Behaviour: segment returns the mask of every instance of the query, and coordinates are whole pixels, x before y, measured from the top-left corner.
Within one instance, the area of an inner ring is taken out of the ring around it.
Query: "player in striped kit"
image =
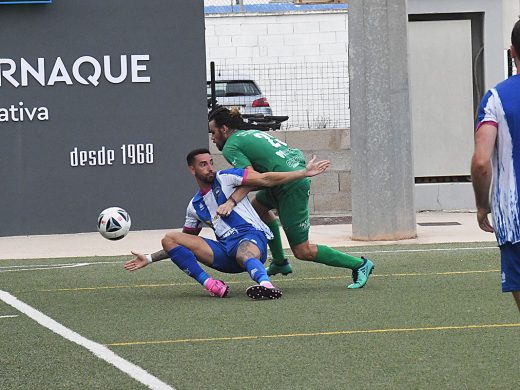
[[[475,149],[471,164],[471,172],[476,201],[478,223],[482,230],[495,233],[501,254],[502,292],[511,292],[520,312],[520,204],[519,199],[520,177],[520,75],[517,74],[500,83],[485,94],[479,108],[475,133]],[[517,68],[520,68],[520,21],[517,21],[511,35],[511,53]],[[493,225],[489,222],[488,215],[492,211]]]
[[[246,185],[268,187],[319,174],[329,167],[330,162],[326,160],[316,162],[314,157],[303,170],[288,172],[270,172],[261,174],[244,169],[234,168],[215,172],[211,155],[208,149],[198,149],[189,153],[187,157],[188,168],[201,188],[189,203],[183,232],[168,232],[162,240],[163,250],[148,255],[132,252],[136,257],[124,264],[124,268],[130,271],[140,269],[153,262],[169,258],[182,270],[201,284],[212,296],[225,297],[230,289],[224,282],[212,278],[198,265],[197,260],[207,266],[225,273],[238,273],[246,271],[257,284],[248,288],[246,294],[253,299],[276,299],[281,297],[282,292],[273,286],[263,265],[267,256],[267,240],[272,239],[272,233],[258,216],[247,198],[237,202],[231,196],[236,187]],[[229,200],[235,203],[233,211],[226,216],[218,216],[217,208]],[[216,240],[198,237],[203,225],[211,227],[215,234]]]

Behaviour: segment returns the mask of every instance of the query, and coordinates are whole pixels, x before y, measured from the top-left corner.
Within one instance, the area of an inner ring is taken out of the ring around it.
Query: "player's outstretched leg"
[[[229,288],[226,284],[221,281],[210,278],[208,274],[200,267],[193,252],[183,246],[179,245],[169,249],[165,249],[173,263],[174,263],[184,272],[189,276],[196,280],[213,296],[224,297],[228,294]]]
[[[337,250],[324,245],[316,245],[316,253],[314,259],[315,262],[331,266],[351,269],[354,283],[348,286],[348,288],[353,289],[362,288],[367,282],[369,276],[372,272],[374,268],[373,262],[363,257],[359,258]],[[297,257],[307,260],[312,260],[308,256],[309,251],[312,254],[308,249],[313,247],[313,244],[304,243],[299,246],[294,248],[293,251]]]
[[[352,270],[352,275],[354,283],[347,286],[347,288],[352,289],[358,289],[363,287],[367,282],[370,275],[373,271],[375,267],[372,261],[366,258],[362,257],[363,261],[363,264],[357,268]]]

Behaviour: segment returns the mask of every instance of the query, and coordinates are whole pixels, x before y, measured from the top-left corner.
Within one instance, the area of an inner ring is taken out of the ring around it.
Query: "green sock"
[[[277,265],[282,265],[285,261],[285,255],[282,246],[280,230],[278,222],[275,218],[274,220],[266,224],[273,233],[274,238],[268,241],[268,245],[273,259],[273,263]]]
[[[323,245],[317,245],[318,250],[315,261],[319,263],[325,264],[330,266],[346,268],[352,269],[357,268],[362,265],[363,259],[349,255],[347,254]]]

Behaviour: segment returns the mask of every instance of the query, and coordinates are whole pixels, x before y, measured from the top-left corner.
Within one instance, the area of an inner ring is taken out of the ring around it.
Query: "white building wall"
[[[502,10],[504,23],[503,24],[503,35],[504,49],[507,50],[510,46],[511,30],[513,26],[520,17],[520,0],[502,0],[503,4]]]
[[[339,122],[344,127],[349,125],[348,93],[348,28],[346,11],[279,14],[206,15],[206,51],[208,79],[210,61],[214,61],[217,69],[239,69],[239,77],[254,78],[269,101],[275,115],[291,115],[288,124],[290,128],[310,128],[323,127],[328,124],[335,128]],[[313,75],[314,81],[301,76],[304,71]],[[250,68],[253,75],[248,74],[247,67],[237,65],[258,65]],[[340,94],[331,97],[331,88]],[[340,79],[337,83],[331,86],[331,79]],[[316,80],[316,75],[323,75],[323,81]],[[220,78],[226,78],[225,72],[220,74]]]
[[[250,63],[259,64],[305,62],[347,61],[347,44],[348,40],[347,11],[337,11],[330,13],[282,14],[242,15],[206,15],[206,44],[208,61],[213,61],[223,64],[245,64]],[[249,55],[251,49],[254,56]]]

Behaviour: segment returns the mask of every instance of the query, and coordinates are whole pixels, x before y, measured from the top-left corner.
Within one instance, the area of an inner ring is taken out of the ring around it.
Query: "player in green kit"
[[[284,255],[278,223],[274,215],[270,210],[276,209],[293,253],[296,258],[337,267],[348,268],[352,270],[353,283],[347,286],[352,289],[363,288],[374,268],[373,262],[363,257],[355,257],[323,245],[311,244],[308,239],[310,229],[308,203],[310,192],[310,178],[304,179],[258,191],[252,203],[262,220],[269,226],[274,236],[269,245],[273,259],[268,268],[268,275],[275,275],[279,273],[286,275],[293,271]],[[253,169],[258,172],[284,172],[304,169],[306,165],[302,152],[273,137],[266,133],[256,130],[239,130],[244,124],[242,117],[236,108],[229,110],[224,107],[218,107],[209,114],[209,128],[212,135],[212,140],[230,164],[237,168]],[[244,197],[253,188],[241,187],[235,191],[221,209],[223,214],[229,213],[234,205]]]

